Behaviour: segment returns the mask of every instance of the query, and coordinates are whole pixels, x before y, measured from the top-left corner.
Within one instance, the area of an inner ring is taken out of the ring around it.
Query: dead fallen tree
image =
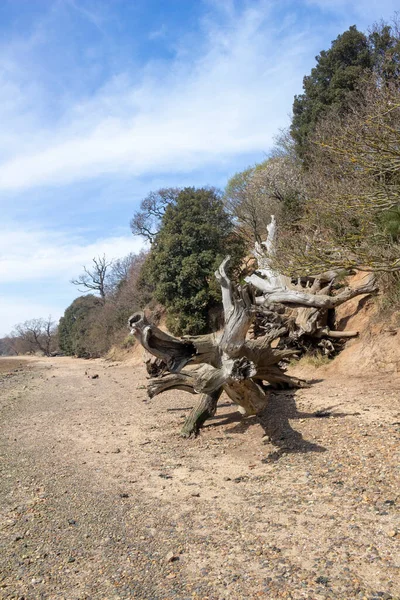
[[[146,363],[151,378],[148,387],[150,399],[167,390],[176,389],[200,395],[200,400],[187,419],[182,430],[182,436],[188,436],[197,432],[206,419],[214,415],[220,395],[224,390],[232,401],[240,406],[243,413],[249,415],[257,415],[262,425],[268,400],[268,387],[298,388],[308,386],[306,382],[286,374],[284,362],[299,353],[285,342],[297,340],[306,334],[319,339],[338,336],[349,337],[355,333],[332,332],[327,325],[327,314],[329,310],[356,296],[376,292],[376,286],[372,278],[357,288],[345,288],[335,295],[331,293],[336,274],[326,274],[312,278],[304,284],[300,282],[293,284],[289,278],[273,272],[268,261],[258,248],[259,273],[247,278],[248,286],[234,286],[226,274],[226,267],[229,257],[224,260],[215,274],[221,287],[225,326],[222,333],[176,338],[161,330],[149,321],[142,312],[133,314],[129,320],[131,332],[141,344],[155,359]],[[260,308],[264,310],[268,324],[255,339],[249,339],[249,330]],[[266,246],[270,254],[273,250],[275,221],[272,219]],[[262,295],[255,297],[254,290],[262,290]],[[278,337],[281,342],[271,345]]]
[[[163,361],[169,373],[150,380],[148,391],[150,398],[169,389],[177,389],[201,395],[199,403],[189,416],[183,428],[182,435],[188,435],[197,432],[204,420],[215,413],[218,400],[223,391],[249,415],[261,415],[268,399],[265,381],[275,386],[300,387],[307,385],[304,381],[286,375],[280,363],[296,353],[292,350],[272,348],[271,343],[281,332],[280,328],[272,330],[266,335],[256,340],[247,340],[247,334],[254,317],[255,310],[254,299],[248,286],[234,288],[225,271],[225,267],[230,258],[226,258],[216,273],[222,291],[225,326],[222,333],[199,336],[188,336],[178,339],[162,331],[148,321],[143,313],[135,313],[129,321],[132,333],[147,351]]]

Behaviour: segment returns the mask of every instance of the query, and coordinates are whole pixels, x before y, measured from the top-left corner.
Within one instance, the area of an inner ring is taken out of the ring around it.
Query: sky
[[[141,250],[144,241],[130,233],[129,222],[144,196],[158,188],[212,185],[223,189],[232,174],[266,158],[280,129],[289,126],[293,96],[302,92],[302,80],[315,64],[315,56],[353,23],[363,31],[380,19],[390,20],[397,7],[397,0],[251,0],[0,0],[0,337],[10,332],[15,324],[31,319],[51,316],[56,322],[79,292],[70,282],[94,257],[105,254],[109,260]]]

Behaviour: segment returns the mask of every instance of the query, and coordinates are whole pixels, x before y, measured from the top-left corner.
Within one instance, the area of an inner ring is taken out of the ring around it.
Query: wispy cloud
[[[33,129],[32,143],[26,142],[19,149],[16,140],[12,140],[12,154],[2,162],[0,176],[0,190],[13,190],[71,182],[104,174],[126,173],[136,175],[145,175],[151,172],[163,173],[172,170],[183,172],[216,162],[225,161],[240,153],[267,151],[278,128],[287,124],[288,104],[280,99],[292,97],[300,83],[299,65],[304,58],[306,43],[304,34],[294,33],[291,27],[269,25],[271,14],[264,4],[229,17],[222,27],[209,20],[204,22],[204,38],[206,42],[202,53],[177,58],[170,64],[148,63],[136,76],[126,73],[112,78],[87,101],[77,103],[66,112],[60,122],[50,129]]]
[[[268,151],[277,130],[287,124],[293,96],[301,91],[301,79],[316,52],[323,31],[317,25],[301,21],[296,11],[302,3],[269,1],[238,4],[231,1],[205,3],[209,11],[204,13],[200,40],[191,38],[189,33],[174,41],[175,58],[143,61],[140,67],[120,69],[111,74],[92,90],[70,96],[67,89],[60,93],[35,71],[30,76],[29,50],[46,45],[46,23],[53,24],[59,10],[69,7],[102,32],[105,25],[104,17],[86,3],[73,0],[58,2],[27,38],[14,40],[1,48],[0,70],[2,130],[0,134],[0,191],[12,191],[70,183],[106,174],[142,176],[174,172],[181,173],[232,160],[235,156]],[[304,0],[304,6],[316,6],[341,18],[359,16],[365,24],[366,15],[372,20],[382,14],[389,14],[396,9],[396,0],[383,0],[378,7],[374,1],[355,0],[350,7],[345,0]],[[82,72],[77,67],[75,83],[98,69],[98,63]],[[166,28],[162,26],[148,33],[148,38],[163,37]],[[22,67],[21,56],[29,63]]]
[[[164,23],[161,27],[155,30],[149,31],[151,32],[147,35],[149,40],[154,40],[162,38],[165,38],[167,34],[167,28],[165,24]]]
[[[90,266],[93,258],[105,254],[108,259],[118,258],[143,249],[143,241],[137,237],[129,236],[118,236],[101,238],[91,243],[85,242],[84,236],[75,236],[69,232],[52,232],[45,230],[29,230],[22,228],[0,232],[0,279],[2,283],[0,294],[0,337],[10,332],[14,325],[29,319],[51,315],[57,321],[71,301],[80,294],[79,290],[70,283],[71,279],[77,277],[82,271],[83,266]]]
[[[84,3],[79,3],[74,0],[64,0],[67,4],[79,13],[100,31],[104,35],[106,35],[106,31],[104,27],[104,21],[101,14],[97,11],[91,10],[82,4]]]
[[[4,285],[12,283],[51,279],[65,284],[70,278],[78,275],[81,271],[83,265],[89,266],[93,258],[104,254],[110,259],[118,258],[133,252],[139,252],[143,247],[143,241],[139,238],[131,235],[110,237],[97,240],[91,243],[86,243],[82,237],[73,237],[70,232],[53,232],[37,230],[27,231],[23,228],[12,231],[2,231],[0,237],[0,279]]]

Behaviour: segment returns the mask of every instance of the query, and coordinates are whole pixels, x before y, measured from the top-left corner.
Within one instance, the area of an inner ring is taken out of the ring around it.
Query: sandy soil
[[[380,375],[361,378],[331,374],[321,381],[316,371],[311,389],[271,396],[271,431],[279,446],[266,442],[255,418],[243,419],[226,399],[197,439],[181,440],[178,431],[195,398],[185,393],[167,393],[151,401],[147,401],[144,372],[139,366],[62,358],[0,362],[1,447],[0,598],[89,600],[122,599],[306,599],[400,599],[400,467],[398,444],[400,429],[400,380]]]

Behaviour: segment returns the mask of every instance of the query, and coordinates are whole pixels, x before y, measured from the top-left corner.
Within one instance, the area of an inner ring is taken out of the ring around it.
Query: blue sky
[[[288,0],[0,0],[0,282],[0,336],[9,332],[16,323],[51,314],[56,321],[78,293],[69,282],[96,255],[105,253],[108,258],[116,258],[139,250],[143,242],[130,234],[129,220],[146,193],[164,186],[209,185],[224,187],[229,176],[266,156],[279,129],[288,125],[294,93],[301,93],[303,76],[315,65],[315,56],[353,23],[363,30],[380,18],[390,19],[397,7],[397,1]]]

